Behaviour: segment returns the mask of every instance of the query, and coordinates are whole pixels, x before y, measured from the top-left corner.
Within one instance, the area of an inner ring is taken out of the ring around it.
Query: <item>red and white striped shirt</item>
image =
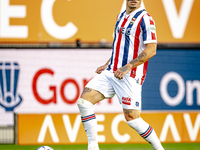
[[[110,63],[108,66],[107,70],[113,71],[113,72],[117,70],[119,68],[125,65],[134,59],[146,48],[145,44],[152,43],[157,43],[156,33],[154,20],[152,18],[146,11],[143,7],[141,7],[136,10],[131,13],[132,14],[127,15],[125,11],[119,14],[117,18],[117,21],[115,26],[115,30],[114,35],[115,33],[113,44],[113,49]],[[128,75],[136,79],[138,83],[143,84],[147,71],[148,61],[144,63],[131,70],[127,75]]]

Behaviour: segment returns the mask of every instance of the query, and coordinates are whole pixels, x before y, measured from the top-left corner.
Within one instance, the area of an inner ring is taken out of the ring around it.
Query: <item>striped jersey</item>
[[[125,65],[134,59],[146,48],[145,44],[152,43],[157,43],[156,33],[154,20],[152,18],[146,11],[143,7],[140,7],[128,15],[127,16],[126,11],[123,12],[118,15],[117,20],[115,27],[114,36],[113,47],[111,59],[110,63],[108,66],[107,70],[113,71],[113,72],[117,70],[119,68]],[[131,70],[127,75],[128,75],[136,79],[138,83],[143,84],[147,71],[148,61],[144,63]]]

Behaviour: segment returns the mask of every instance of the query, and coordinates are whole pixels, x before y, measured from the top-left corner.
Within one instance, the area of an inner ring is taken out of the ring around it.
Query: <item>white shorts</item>
[[[142,85],[138,84],[134,78],[125,75],[123,79],[120,80],[113,75],[115,74],[107,70],[104,70],[102,73],[97,75],[91,80],[89,82],[86,86],[87,87],[95,90],[100,92],[101,93],[107,98],[111,98],[116,94],[118,98],[120,103],[124,109],[128,109],[141,110],[141,95]]]

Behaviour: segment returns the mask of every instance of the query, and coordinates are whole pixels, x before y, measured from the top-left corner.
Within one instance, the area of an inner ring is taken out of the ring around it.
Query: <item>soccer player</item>
[[[155,25],[154,21],[152,18],[141,5],[142,0],[126,0],[126,10],[118,15],[117,20],[115,27],[113,47],[111,58],[107,61],[105,65],[98,67],[96,71],[97,75],[87,84],[82,93],[80,98],[77,102],[80,112],[83,125],[87,135],[88,143],[88,150],[99,150],[97,139],[97,123],[93,108],[93,105],[102,100],[106,98],[112,98],[116,94],[123,108],[123,112],[126,120],[129,126],[138,132],[138,134],[151,144],[155,150],[164,150],[155,132],[151,126],[140,117],[141,103],[141,95],[142,85],[146,76],[147,68],[148,64],[148,60],[156,54],[157,43]]]

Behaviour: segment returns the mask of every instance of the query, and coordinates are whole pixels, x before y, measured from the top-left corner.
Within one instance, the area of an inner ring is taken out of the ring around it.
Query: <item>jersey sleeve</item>
[[[141,25],[141,26],[143,38],[144,44],[153,43],[157,43],[157,39],[156,30],[155,23],[152,17],[148,14],[144,15],[144,16],[142,20]]]

